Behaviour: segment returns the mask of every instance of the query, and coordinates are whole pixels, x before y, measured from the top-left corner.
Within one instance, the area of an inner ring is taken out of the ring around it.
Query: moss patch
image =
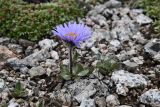
[[[0,34],[4,36],[7,36],[15,38],[22,38],[34,41],[40,39],[45,36],[51,35],[51,31],[54,26],[58,24],[61,24],[68,21],[77,19],[75,18],[77,17],[83,17],[84,13],[82,9],[81,10],[77,4],[76,4],[75,0],[59,0],[55,2],[46,3],[38,4],[29,4],[25,2],[22,1],[24,0],[1,0],[0,3]]]

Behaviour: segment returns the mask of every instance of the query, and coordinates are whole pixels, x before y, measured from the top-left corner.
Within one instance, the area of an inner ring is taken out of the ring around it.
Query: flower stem
[[[72,77],[73,73],[72,68],[73,67],[72,56],[72,50],[73,48],[71,44],[69,47],[69,71]]]

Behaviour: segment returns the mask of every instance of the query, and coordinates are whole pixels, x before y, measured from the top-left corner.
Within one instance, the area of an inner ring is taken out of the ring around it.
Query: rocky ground
[[[44,39],[38,42],[37,44],[26,40],[15,40],[8,38],[0,37],[0,103],[1,107],[6,107],[1,104],[7,103],[8,107],[42,107],[37,104],[44,101],[46,107],[160,107],[160,39],[156,38],[152,38],[151,30],[152,28],[152,19],[145,15],[142,9],[132,9],[122,6],[121,2],[114,0],[110,0],[103,4],[97,5],[89,11],[85,18],[81,20],[93,29],[93,35],[91,39],[81,44],[82,49],[75,49],[80,55],[79,60],[85,65],[90,66],[94,66],[97,61],[97,57],[101,56],[107,59],[115,59],[120,65],[118,68],[108,75],[103,75],[97,71],[92,72],[89,76],[69,81],[65,81],[59,76],[60,70],[59,64],[68,64],[67,54],[68,56],[67,48],[55,37],[52,39]],[[20,82],[27,93],[25,96],[14,96],[12,92],[18,80]]]

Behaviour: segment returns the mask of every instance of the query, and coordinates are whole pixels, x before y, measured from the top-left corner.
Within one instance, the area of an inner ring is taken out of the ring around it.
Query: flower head
[[[54,35],[58,36],[59,37],[66,42],[72,44],[77,45],[75,46],[80,47],[80,42],[84,41],[89,38],[91,37],[92,33],[91,29],[82,23],[81,24],[77,24],[76,22],[73,23],[69,22],[62,25],[59,25],[52,31]]]

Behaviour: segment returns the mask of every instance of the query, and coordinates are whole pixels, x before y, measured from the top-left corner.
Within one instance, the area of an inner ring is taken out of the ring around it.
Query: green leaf
[[[38,105],[38,107],[44,107],[44,104],[42,100]]]
[[[80,56],[77,51],[75,51],[73,57],[73,61],[77,61],[78,57]]]
[[[80,72],[84,70],[83,66],[80,64],[75,64],[75,66],[73,68],[73,74],[75,74],[75,75]]]
[[[21,81],[18,81],[15,86],[14,91],[13,89],[12,96],[13,96],[17,98],[18,97],[23,97],[27,94],[25,90],[22,86],[20,82]]]
[[[61,75],[63,79],[68,80],[72,79],[71,78],[71,75],[67,66],[65,65],[61,65],[60,68],[61,72],[60,76]]]
[[[89,72],[89,70],[87,69],[85,70],[84,70],[78,73],[78,76],[86,76]]]
[[[97,63],[96,68],[97,68],[100,70],[98,71],[105,75],[110,73],[111,72],[116,68],[118,67],[118,64],[116,62],[112,62],[109,60],[99,60],[101,61]]]
[[[20,81],[18,81],[15,86],[15,89],[18,90],[22,90],[22,87]]]
[[[69,72],[69,70],[67,66],[65,65],[61,65],[60,68],[61,72],[64,72],[62,73],[67,72],[65,73]]]
[[[70,74],[61,73],[61,75],[63,78],[63,79],[67,80],[71,80],[71,78],[72,78]]]

